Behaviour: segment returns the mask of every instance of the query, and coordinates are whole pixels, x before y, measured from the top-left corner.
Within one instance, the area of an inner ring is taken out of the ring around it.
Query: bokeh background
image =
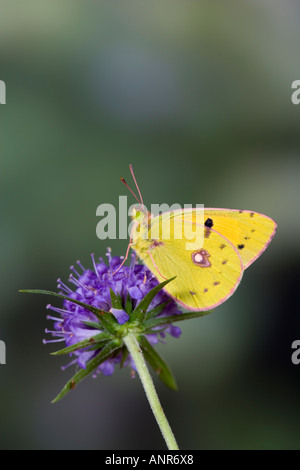
[[[99,241],[96,236],[96,207],[103,202],[118,205],[118,196],[128,194],[118,178],[129,175],[128,164],[132,162],[146,203],[202,203],[206,206],[255,210],[276,219],[279,231],[266,252],[246,273],[236,294],[207,317],[182,324],[182,339],[170,339],[158,348],[172,368],[180,389],[174,393],[156,381],[159,395],[181,449],[296,449],[300,447],[300,368],[291,363],[291,342],[300,338],[299,291],[300,107],[291,104],[291,82],[300,78],[299,61],[300,31],[299,1],[262,0],[249,2],[173,1],[132,1],[102,2],[69,0],[0,2],[0,79],[7,83],[7,104],[0,107],[0,271],[0,339],[7,343],[7,364],[0,366],[0,448],[9,449],[165,449],[164,445],[138,379],[132,380],[128,368],[117,372],[111,377],[88,378],[58,404],[49,404],[74,371],[59,369],[69,359],[50,357],[56,345],[43,345],[44,329],[52,324],[45,319],[48,298],[17,293],[22,287],[55,290],[57,277],[68,278],[70,265],[78,259],[91,267],[90,252],[103,257],[108,244],[116,255],[126,252],[127,240]]]

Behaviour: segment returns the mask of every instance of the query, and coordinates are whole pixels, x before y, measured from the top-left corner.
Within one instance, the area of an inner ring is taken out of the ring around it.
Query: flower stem
[[[133,333],[128,333],[123,339],[124,342],[133,360],[142,383],[151,408],[169,450],[177,450],[179,449],[173,433],[161,405],[156,391],[150,374],[146,365],[143,355],[136,337]]]

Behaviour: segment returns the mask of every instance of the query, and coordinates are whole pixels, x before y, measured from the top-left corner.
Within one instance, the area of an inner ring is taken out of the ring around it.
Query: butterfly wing
[[[275,234],[277,226],[274,220],[262,214],[252,211],[223,209],[205,208],[203,222],[218,232],[231,242],[239,252],[245,269],[249,266],[260,256],[270,243]],[[183,216],[185,221],[195,222],[197,217],[197,211],[204,209],[192,209],[185,211],[176,211],[168,213],[170,218],[182,220]]]
[[[232,295],[241,280],[243,269],[243,264],[238,249],[225,238],[214,230],[210,230],[209,236],[203,238],[203,244],[197,249],[186,249],[187,238],[183,237],[177,239],[174,227],[169,238],[156,238],[155,240],[137,235],[133,236],[133,248],[146,266],[150,269],[160,282],[175,276],[177,277],[165,287],[166,292],[184,307],[189,310],[202,311],[211,309],[222,303]],[[161,222],[160,217],[154,217],[151,228],[157,221]],[[197,230],[205,231],[205,227],[197,225]]]

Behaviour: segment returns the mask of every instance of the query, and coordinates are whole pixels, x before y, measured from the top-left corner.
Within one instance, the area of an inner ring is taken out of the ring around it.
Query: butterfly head
[[[143,204],[135,204],[132,208],[130,214],[133,221],[137,222],[142,225],[148,225],[150,220],[151,214]]]

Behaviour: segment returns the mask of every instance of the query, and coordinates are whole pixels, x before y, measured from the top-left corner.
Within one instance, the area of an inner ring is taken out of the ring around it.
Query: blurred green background
[[[91,266],[90,253],[104,256],[108,244],[116,255],[126,253],[127,240],[100,241],[96,237],[96,207],[103,202],[117,205],[119,195],[128,193],[118,178],[129,175],[128,164],[132,162],[146,203],[185,203],[253,210],[264,213],[278,221],[278,232],[267,251],[246,272],[237,293],[207,317],[182,324],[183,336],[158,347],[177,377],[179,392],[172,392],[156,381],[158,392],[181,449],[300,449],[300,368],[291,363],[291,342],[300,338],[299,291],[300,107],[291,104],[291,82],[300,78],[299,61],[300,31],[300,9],[297,1],[212,2],[208,1],[131,1],[107,2],[54,0],[17,2],[0,1],[0,77],[7,85],[7,104],[0,106],[0,259],[1,283],[0,339],[6,341],[8,364],[0,366],[0,447],[6,449],[165,449],[164,445],[138,379],[132,380],[128,369],[118,371],[111,377],[88,378],[56,406],[49,404],[74,371],[59,369],[69,359],[50,357],[55,345],[43,346],[44,329],[52,324],[45,319],[48,298],[17,293],[20,288],[56,289],[56,278],[68,279],[70,265],[79,258],[85,266]]]

